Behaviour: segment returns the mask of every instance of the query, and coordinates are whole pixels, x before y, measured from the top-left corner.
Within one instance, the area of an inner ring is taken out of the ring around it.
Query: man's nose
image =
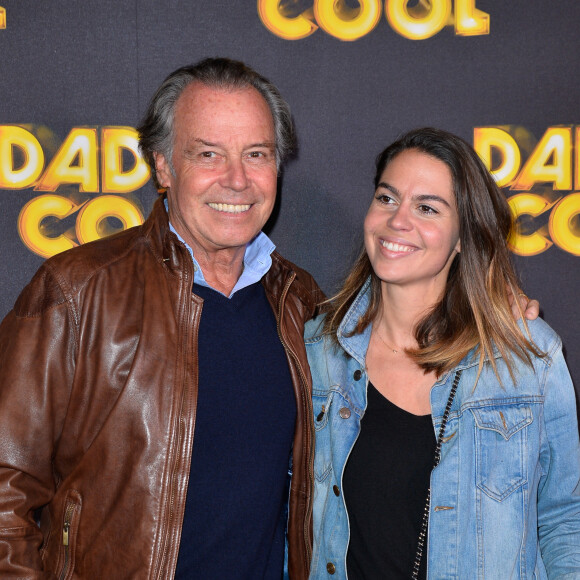
[[[222,177],[222,185],[236,191],[240,191],[246,188],[248,183],[248,179],[245,166],[241,159],[228,159],[225,171]]]

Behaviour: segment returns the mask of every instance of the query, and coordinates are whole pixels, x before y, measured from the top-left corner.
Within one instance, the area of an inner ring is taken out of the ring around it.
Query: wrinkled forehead
[[[175,108],[175,118],[179,119],[200,112],[202,117],[208,120],[213,118],[232,113],[244,118],[250,118],[255,122],[274,127],[274,119],[270,108],[266,100],[258,90],[251,85],[235,86],[214,86],[205,84],[199,81],[194,81],[185,87],[178,99]]]

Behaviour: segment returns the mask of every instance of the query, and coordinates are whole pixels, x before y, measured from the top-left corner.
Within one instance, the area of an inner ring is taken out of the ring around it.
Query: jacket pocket
[[[59,558],[60,568],[59,580],[67,580],[71,578],[74,570],[76,541],[81,509],[81,501],[80,494],[75,491],[70,491],[67,495],[64,507],[64,511],[62,517],[61,544],[61,557]]]
[[[514,491],[527,482],[527,431],[526,427],[532,423],[533,417],[531,407],[526,404],[513,403],[489,406],[471,409],[475,418],[476,428],[476,474],[478,487],[490,497],[497,501],[502,501]]]
[[[316,451],[314,461],[314,473],[316,480],[323,481],[331,470],[330,428],[329,423],[329,417],[331,409],[332,399],[334,393],[332,391],[319,395],[313,394],[313,410],[315,433],[315,447]]]

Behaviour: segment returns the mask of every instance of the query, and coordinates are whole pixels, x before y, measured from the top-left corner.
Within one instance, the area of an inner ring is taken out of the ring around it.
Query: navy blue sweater
[[[177,579],[281,579],[283,569],[288,473],[296,416],[296,404],[286,355],[278,337],[275,318],[260,282],[235,293],[231,300],[211,289],[195,285],[193,292],[204,299],[198,341],[199,363],[199,389],[191,471],[176,575]]]

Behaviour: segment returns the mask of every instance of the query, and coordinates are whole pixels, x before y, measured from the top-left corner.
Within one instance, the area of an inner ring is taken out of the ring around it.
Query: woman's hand
[[[527,320],[535,320],[539,315],[539,303],[537,300],[529,299],[525,293],[519,290],[518,292],[516,301],[512,292],[508,288],[508,297],[514,318],[516,320],[518,320],[522,312]]]

